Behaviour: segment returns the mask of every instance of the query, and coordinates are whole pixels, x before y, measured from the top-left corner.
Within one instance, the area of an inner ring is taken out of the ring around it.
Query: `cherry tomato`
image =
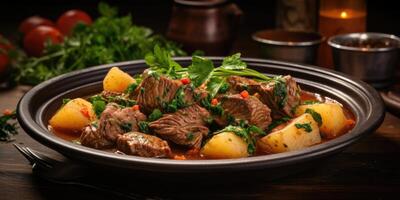
[[[8,52],[12,47],[12,45],[4,38],[0,35],[0,73],[1,73],[5,71],[7,67],[10,62],[8,54]]]
[[[77,23],[83,23],[87,25],[89,25],[92,23],[92,19],[91,18],[86,12],[79,10],[69,10],[60,16],[57,21],[57,26],[60,31],[65,35],[67,35],[71,34],[72,30],[73,30]]]
[[[19,27],[19,31],[25,35],[38,26],[43,25],[51,26],[55,27],[55,25],[51,20],[44,18],[43,18],[39,16],[30,16],[32,17],[27,18],[21,23]]]
[[[63,40],[63,36],[56,28],[49,26],[38,26],[27,34],[24,38],[24,48],[27,53],[32,56],[37,56],[35,57],[42,56],[46,41],[50,40],[53,44],[57,44],[62,42]]]

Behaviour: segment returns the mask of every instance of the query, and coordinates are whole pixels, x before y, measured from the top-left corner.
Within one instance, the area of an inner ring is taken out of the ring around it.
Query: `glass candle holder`
[[[366,32],[366,0],[320,0],[319,19],[319,32],[326,38],[336,35],[340,34],[356,32]],[[332,51],[325,41],[321,46],[319,53],[318,65],[324,67],[333,68]]]

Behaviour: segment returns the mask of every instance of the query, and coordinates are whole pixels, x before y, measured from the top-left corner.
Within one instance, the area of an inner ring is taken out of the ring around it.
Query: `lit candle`
[[[365,2],[360,0],[357,1],[339,0],[332,1],[328,0],[322,0],[320,9],[319,14],[319,31],[324,37],[328,38],[335,35],[354,32],[366,32],[366,19]],[[320,49],[318,62],[319,66],[333,68],[333,64],[331,52],[330,47],[326,43],[322,44]],[[346,2],[352,2],[347,5],[346,6]]]

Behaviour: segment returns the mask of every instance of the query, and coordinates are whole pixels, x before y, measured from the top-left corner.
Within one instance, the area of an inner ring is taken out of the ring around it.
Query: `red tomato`
[[[12,48],[11,44],[8,43],[5,38],[3,38],[0,34],[0,73],[4,72],[6,69],[10,61],[7,52]]]
[[[37,56],[35,57],[42,56],[46,41],[50,40],[53,44],[57,44],[62,42],[63,40],[63,36],[56,28],[49,26],[38,26],[27,34],[24,38],[24,48],[27,53],[32,56]]]
[[[42,25],[53,26],[55,27],[55,25],[51,20],[44,18],[43,18],[39,16],[32,16],[28,18],[27,18],[21,23],[19,27],[19,31],[24,34],[26,34],[30,32],[33,29],[38,26]]]
[[[88,14],[83,11],[79,10],[69,10],[60,16],[57,21],[57,26],[60,31],[65,35],[69,35],[72,31],[78,22],[79,23],[83,23],[87,25],[89,25],[92,23],[92,19],[91,18]]]

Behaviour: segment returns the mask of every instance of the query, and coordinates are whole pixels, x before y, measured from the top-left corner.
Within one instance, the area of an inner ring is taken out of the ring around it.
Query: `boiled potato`
[[[49,123],[53,128],[58,129],[74,131],[78,131],[96,119],[91,103],[81,98],[78,98],[71,100],[67,103],[50,119]]]
[[[320,114],[322,119],[322,125],[320,126],[320,130],[322,135],[327,138],[333,138],[338,136],[346,125],[346,117],[340,104],[334,103],[316,103],[318,104],[303,105],[299,106],[296,110],[296,116],[299,116],[305,113],[306,109],[309,108]]]
[[[246,157],[248,156],[247,145],[247,144],[243,139],[232,132],[222,132],[212,137],[204,146],[201,151],[201,152],[206,158],[222,159]]]
[[[269,153],[277,153],[289,151],[299,150],[307,147],[321,142],[321,137],[319,131],[318,124],[311,115],[306,113],[295,119],[285,127],[266,136],[258,140],[257,144],[258,149],[264,152]],[[296,127],[296,124],[301,125],[308,124],[308,132],[306,128]]]
[[[103,88],[105,91],[120,92],[124,92],[130,84],[134,83],[136,82],[134,78],[133,78],[128,74],[124,72],[117,67],[114,67],[110,69],[103,81]]]

